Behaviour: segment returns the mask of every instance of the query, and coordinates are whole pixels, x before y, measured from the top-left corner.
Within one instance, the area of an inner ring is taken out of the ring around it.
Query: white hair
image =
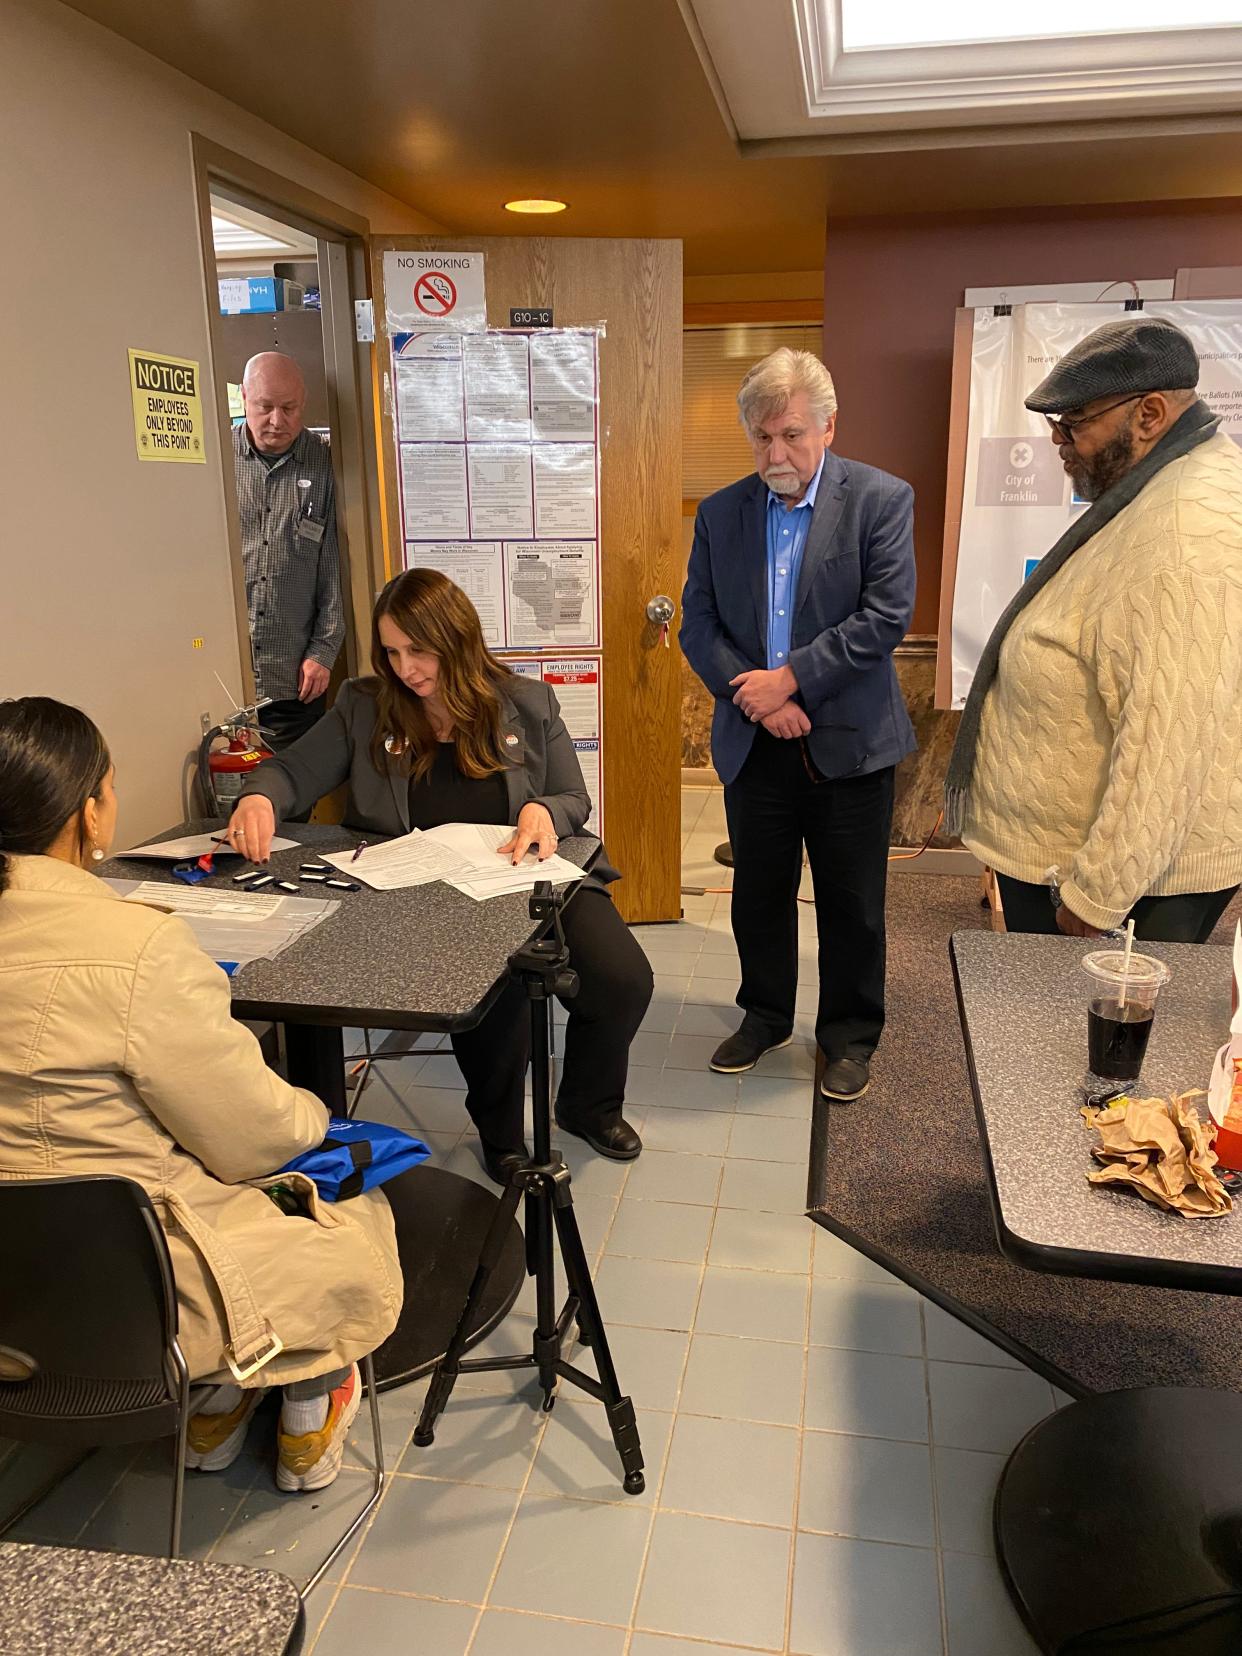
[[[741,422],[748,431],[753,431],[766,421],[780,414],[794,395],[802,391],[806,392],[813,417],[823,428],[837,411],[837,400],[832,377],[822,362],[811,352],[780,347],[752,367],[744,378],[737,397]]]

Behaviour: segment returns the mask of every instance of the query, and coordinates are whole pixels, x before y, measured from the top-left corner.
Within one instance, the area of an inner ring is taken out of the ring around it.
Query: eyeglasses
[[[1061,441],[1073,442],[1076,431],[1098,420],[1108,413],[1129,403],[1139,400],[1144,393],[1140,393],[1125,398],[1090,415],[1071,420],[1057,419],[1047,416],[1049,427],[1054,437]]]

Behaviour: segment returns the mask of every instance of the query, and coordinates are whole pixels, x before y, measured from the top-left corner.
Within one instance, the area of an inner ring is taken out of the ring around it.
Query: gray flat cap
[[[1199,361],[1191,340],[1175,323],[1136,311],[1100,326],[1063,357],[1024,403],[1035,413],[1055,414],[1078,410],[1098,398],[1165,390],[1193,389],[1199,382]]]

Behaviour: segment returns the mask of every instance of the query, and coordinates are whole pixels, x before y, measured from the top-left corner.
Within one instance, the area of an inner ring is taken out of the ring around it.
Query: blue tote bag
[[[331,1117],[327,1135],[321,1144],[291,1160],[280,1172],[299,1172],[313,1180],[322,1198],[333,1202],[347,1199],[382,1184],[426,1160],[431,1152],[422,1141],[386,1124]]]

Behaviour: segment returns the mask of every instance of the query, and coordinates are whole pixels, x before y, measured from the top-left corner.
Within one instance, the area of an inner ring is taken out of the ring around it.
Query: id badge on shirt
[[[298,537],[318,545],[322,542],[325,530],[325,524],[308,517],[303,517],[298,520],[296,527],[296,533]]]

